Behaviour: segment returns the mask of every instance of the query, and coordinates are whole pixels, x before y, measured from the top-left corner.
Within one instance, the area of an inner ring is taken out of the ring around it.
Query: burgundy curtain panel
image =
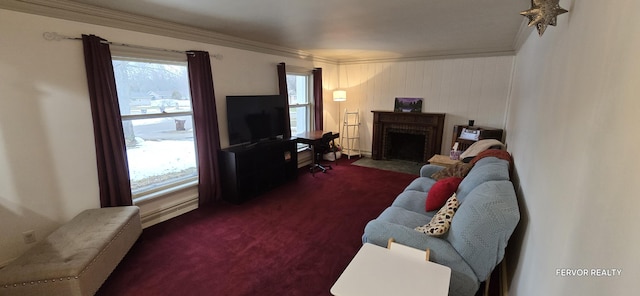
[[[107,207],[132,205],[132,197],[129,176],[125,142],[123,131],[109,44],[103,39],[94,35],[83,35],[82,37],[91,108],[93,123],[101,207]]]
[[[278,79],[279,87],[279,94],[285,96],[286,100],[286,107],[285,114],[286,126],[290,128],[285,129],[285,134],[282,136],[286,139],[289,139],[291,137],[290,118],[289,105],[289,101],[286,72],[286,68],[285,63],[279,63],[277,66]]]
[[[218,151],[220,147],[219,131],[212,73],[209,53],[204,51],[189,51],[187,54],[189,78],[193,108],[194,124],[197,150],[199,183],[198,187],[199,197],[199,204],[203,205],[219,199],[221,195],[221,190],[218,166]]]
[[[312,73],[313,73],[313,86],[314,108],[314,122],[316,130],[323,130],[323,96],[322,73],[322,68],[315,68]]]

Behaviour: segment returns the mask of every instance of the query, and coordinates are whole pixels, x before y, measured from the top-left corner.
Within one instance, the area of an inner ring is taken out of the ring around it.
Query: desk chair
[[[332,169],[331,165],[326,165],[320,164],[323,154],[327,153],[331,151],[331,145],[335,146],[333,134],[332,132],[328,132],[323,134],[321,139],[316,143],[314,145],[315,160],[313,165],[310,169],[312,173],[315,173],[315,170],[318,169],[325,173],[327,169]],[[335,151],[332,151],[334,154],[334,158],[337,162],[337,159]]]

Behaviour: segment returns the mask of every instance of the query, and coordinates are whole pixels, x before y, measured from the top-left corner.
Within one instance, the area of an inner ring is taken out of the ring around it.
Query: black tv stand
[[[280,185],[297,178],[297,146],[295,140],[285,139],[258,142],[246,145],[235,146],[219,150],[219,163],[223,200],[238,204]]]
[[[247,144],[241,147],[244,147],[244,149],[251,149],[257,146],[259,142],[255,142],[253,143]]]

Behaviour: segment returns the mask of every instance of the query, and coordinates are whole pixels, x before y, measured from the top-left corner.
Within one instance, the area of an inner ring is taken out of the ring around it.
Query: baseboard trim
[[[198,198],[199,197],[195,196],[184,201],[170,206],[166,208],[147,213],[141,216],[142,227],[146,228],[154,225],[168,220],[194,210],[198,208]]]

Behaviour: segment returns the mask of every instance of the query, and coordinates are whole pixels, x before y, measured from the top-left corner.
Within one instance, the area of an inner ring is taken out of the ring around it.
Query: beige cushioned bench
[[[94,295],[99,288],[135,242],[142,231],[138,206],[127,206],[85,210],[70,221],[59,228],[8,265],[0,270],[0,295]]]

